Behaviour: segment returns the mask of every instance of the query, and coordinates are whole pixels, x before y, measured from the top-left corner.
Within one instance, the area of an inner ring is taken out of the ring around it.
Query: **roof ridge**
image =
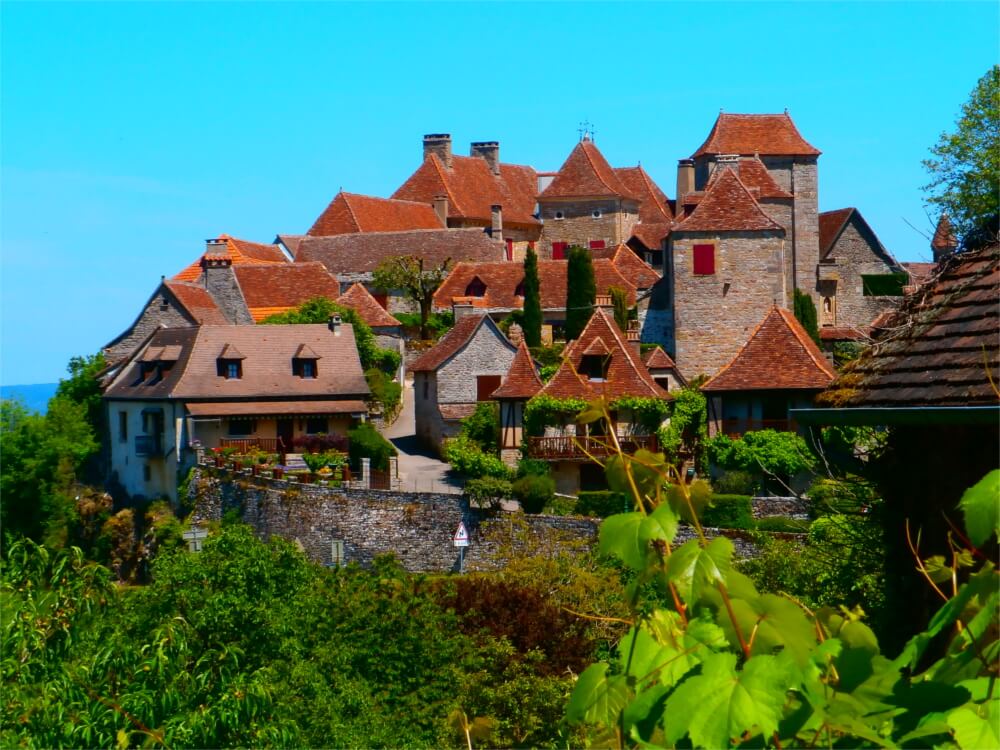
[[[783,308],[776,306],[777,310],[788,327],[809,355],[811,359],[818,368],[827,373],[835,377],[836,373],[821,353],[817,357],[818,347],[795,316],[793,312]]]
[[[461,212],[461,208],[459,203],[454,197],[452,193],[447,175],[444,172],[444,165],[435,153],[430,153],[428,157],[436,171],[440,179],[449,200],[449,207],[454,206]]]
[[[341,190],[340,195],[344,197],[344,202],[358,232],[362,232],[363,230],[352,205],[348,197],[349,194]]]

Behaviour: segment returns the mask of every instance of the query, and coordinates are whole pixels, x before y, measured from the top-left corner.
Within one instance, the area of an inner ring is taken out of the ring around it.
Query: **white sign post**
[[[459,567],[460,574],[464,573],[464,548],[470,545],[470,541],[468,532],[463,522],[460,523],[453,537],[453,542],[454,546],[458,547],[460,552]]]

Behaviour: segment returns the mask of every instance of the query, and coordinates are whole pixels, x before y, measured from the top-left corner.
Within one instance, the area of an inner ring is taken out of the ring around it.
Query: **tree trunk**
[[[420,326],[420,336],[422,340],[427,340],[430,338],[428,322],[431,310],[432,298],[433,297],[427,296],[419,299],[421,321]]]

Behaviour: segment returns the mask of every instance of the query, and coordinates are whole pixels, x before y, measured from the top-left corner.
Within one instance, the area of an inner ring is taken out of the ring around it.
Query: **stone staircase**
[[[304,470],[308,470],[308,466],[305,462],[300,454],[288,453],[285,457],[285,467],[287,471]]]

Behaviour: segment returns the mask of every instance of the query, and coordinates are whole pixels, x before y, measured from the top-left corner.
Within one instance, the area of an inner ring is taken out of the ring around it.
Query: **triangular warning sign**
[[[469,546],[469,534],[463,522],[460,522],[458,528],[457,528],[453,537],[453,542],[455,546]]]

